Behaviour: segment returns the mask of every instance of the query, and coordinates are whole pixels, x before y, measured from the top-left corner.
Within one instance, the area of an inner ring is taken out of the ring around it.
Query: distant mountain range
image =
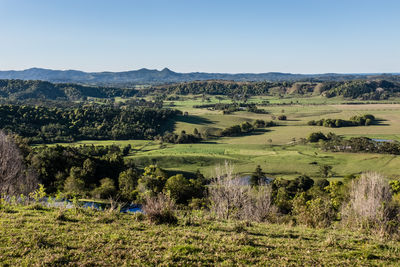
[[[317,81],[338,81],[360,79],[372,79],[376,78],[389,79],[393,78],[398,80],[400,76],[397,74],[337,74],[333,73],[321,74],[297,74],[273,72],[255,74],[251,73],[228,74],[226,73],[204,73],[200,72],[184,73],[178,73],[165,68],[161,71],[142,68],[143,69],[121,72],[86,72],[74,70],[56,70],[36,68],[31,68],[20,71],[0,71],[0,79],[40,80],[58,83],[76,83],[96,85],[116,85],[139,84],[154,84],[167,83],[186,82],[199,80],[221,80],[244,81],[308,81],[312,80]]]

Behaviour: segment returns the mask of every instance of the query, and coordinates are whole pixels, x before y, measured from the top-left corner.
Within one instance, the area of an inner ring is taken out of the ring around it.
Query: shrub
[[[287,116],[285,115],[280,115],[279,117],[278,115],[278,120],[287,120]]]
[[[130,201],[135,199],[136,195],[135,194],[135,188],[137,184],[138,176],[138,174],[134,169],[130,168],[128,170],[124,171],[119,174],[118,182],[119,186],[120,194],[123,199],[126,200]]]
[[[292,213],[296,219],[297,222],[311,227],[325,227],[329,226],[336,217],[335,211],[329,200],[321,197],[315,197],[309,200],[307,200],[306,192],[302,192],[295,197],[293,201],[293,208]]]
[[[35,200],[35,202],[38,202],[46,196],[46,194],[44,186],[41,184],[39,184],[39,188],[29,194],[29,196]]]
[[[216,177],[211,182],[209,188],[210,209],[218,219],[239,219],[261,221],[266,221],[272,209],[271,191],[270,187],[263,185],[252,187],[248,185],[243,185],[240,179],[233,172],[233,166],[226,161],[224,168],[218,167]]]
[[[107,198],[113,197],[116,193],[116,189],[113,180],[109,178],[102,178],[104,179],[100,180],[101,185],[93,190],[92,195],[95,197],[104,199]]]
[[[254,127],[259,128],[264,128],[265,126],[265,121],[263,120],[257,119],[254,123]]]
[[[211,204],[210,203],[210,208],[212,212],[217,218],[221,219],[236,218],[236,219],[240,218],[240,212],[245,205],[247,205],[246,200],[245,191],[245,187],[241,185],[239,179],[234,175],[233,170],[233,165],[227,162],[226,161],[224,167],[218,166],[216,169],[216,176],[211,182],[208,189],[209,196]]]
[[[272,203],[272,197],[271,186],[261,185],[255,188],[249,188],[248,192],[247,192],[249,200],[247,206],[245,206],[244,215],[244,219],[252,221],[262,222],[263,221],[267,221],[271,218],[271,214],[275,213],[275,209]]]
[[[349,200],[342,208],[342,215],[343,221],[346,225],[359,228],[376,230],[380,232],[388,230],[390,225],[398,224],[398,220],[396,212],[393,212],[398,208],[391,204],[392,197],[389,185],[380,174],[371,172],[362,174],[361,177],[353,181],[350,186]]]
[[[311,133],[308,138],[308,141],[314,143],[319,141],[320,140],[327,140],[327,137],[321,132],[313,132],[315,133]]]
[[[22,193],[27,194],[31,192],[37,187],[38,181],[35,173],[27,169],[24,162],[23,155],[12,137],[7,135],[0,129],[0,195],[3,194],[10,196],[12,195],[16,196]],[[4,126],[2,124],[2,129]]]
[[[177,224],[177,218],[175,214],[175,204],[173,200],[168,196],[160,192],[157,196],[153,197],[146,197],[145,202],[142,207],[143,212],[145,213],[150,222],[157,224]]]

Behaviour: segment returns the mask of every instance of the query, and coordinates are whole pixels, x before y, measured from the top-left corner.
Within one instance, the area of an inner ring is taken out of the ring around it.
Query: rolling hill
[[[143,69],[121,72],[86,72],[74,70],[56,70],[37,68],[31,68],[26,70],[16,71],[0,71],[0,79],[40,80],[59,83],[76,83],[96,85],[120,85],[125,86],[128,84],[145,84],[168,83],[184,82],[200,80],[221,80],[244,81],[324,81],[341,81],[359,79],[375,79],[377,78],[391,80],[400,80],[400,75],[394,74],[337,74],[333,73],[323,74],[296,74],[275,72],[261,73],[257,74],[251,73],[240,73],[236,74],[195,72],[189,73],[178,73],[166,68],[160,71],[141,68]]]

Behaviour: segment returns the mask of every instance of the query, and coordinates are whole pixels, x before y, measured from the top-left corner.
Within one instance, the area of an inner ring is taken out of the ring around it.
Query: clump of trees
[[[278,118],[278,120],[285,120],[283,121],[287,120],[287,116],[285,115],[279,115]]]
[[[195,127],[193,134],[187,133],[183,129],[179,135],[175,133],[167,132],[163,134],[165,135],[160,136],[158,136],[155,138],[162,142],[169,143],[179,144],[196,143],[200,142],[203,140],[202,136],[198,131]]]
[[[369,114],[364,114],[366,115],[358,116],[354,116],[349,119],[350,120],[334,119],[323,119],[315,121],[316,120],[312,120],[308,122],[308,125],[312,125],[328,127],[333,128],[347,127],[360,126],[366,126],[370,125],[375,122],[375,118],[373,115]]]
[[[331,136],[321,143],[321,147],[323,150],[337,152],[346,152],[357,153],[361,152],[366,153],[372,153],[387,154],[400,155],[400,145],[398,142],[387,140],[389,141],[383,141],[375,140],[365,137],[354,137],[349,139],[345,139],[336,135],[332,134]]]
[[[259,128],[272,127],[278,125],[273,121],[265,121],[257,119],[253,123],[252,125],[250,122],[243,122],[242,124],[238,125],[234,125],[229,127],[222,130],[221,135],[222,136],[239,136],[245,134],[251,133]]]
[[[213,110],[219,110],[223,111],[223,114],[230,114],[237,111],[246,111],[259,114],[268,114],[268,111],[267,111],[263,109],[259,109],[256,104],[252,103],[214,103],[216,104],[211,104],[195,105],[192,107],[197,108],[205,108]]]
[[[203,176],[198,172],[194,178],[187,179],[181,174],[170,176],[164,171],[153,164],[141,170],[129,161],[124,161],[124,157],[129,151],[130,147],[108,146],[86,146],[74,147],[57,145],[53,147],[37,147],[28,151],[25,160],[30,168],[37,173],[39,181],[45,186],[47,193],[54,194],[61,191],[67,198],[78,197],[91,197],[104,199],[115,198],[126,201],[144,201],[147,196],[154,196],[162,192],[170,196],[177,204],[187,204],[193,198],[202,198],[206,182]]]
[[[308,135],[307,141],[312,143],[319,142],[320,147],[325,151],[340,152],[347,152],[356,153],[360,152],[367,153],[372,153],[387,154],[400,155],[400,146],[399,142],[391,140],[376,140],[365,137],[353,137],[349,139],[346,139],[333,133],[325,134],[321,132],[315,132]]]

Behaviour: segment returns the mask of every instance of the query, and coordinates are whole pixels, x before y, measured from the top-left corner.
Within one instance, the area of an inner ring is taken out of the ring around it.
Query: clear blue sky
[[[400,0],[392,0],[234,0],[58,0],[0,0],[0,70],[36,67],[59,69],[77,69],[87,71],[118,71],[142,68],[159,69],[166,67],[178,72],[190,72],[194,71],[235,73],[242,72],[268,72],[273,71],[299,73],[317,73],[336,72],[345,73],[400,72]]]

